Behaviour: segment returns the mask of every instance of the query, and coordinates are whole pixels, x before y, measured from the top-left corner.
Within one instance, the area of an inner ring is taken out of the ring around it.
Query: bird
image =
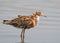
[[[40,11],[37,11],[35,12],[31,15],[25,16],[18,15],[18,17],[11,20],[3,20],[3,24],[11,25],[17,28],[22,29],[21,36],[21,42],[24,42],[25,35],[25,31],[26,29],[30,29],[36,26],[39,21],[39,17],[41,16],[48,17],[45,15]]]

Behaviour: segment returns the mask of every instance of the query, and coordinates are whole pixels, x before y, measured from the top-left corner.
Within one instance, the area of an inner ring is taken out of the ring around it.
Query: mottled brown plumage
[[[47,17],[40,12],[35,11],[37,12],[33,13],[33,15],[28,16],[24,16],[18,15],[18,18],[17,18],[10,20],[3,20],[3,24],[11,25],[15,27],[20,28],[22,29],[21,36],[21,41],[24,42],[24,34],[26,29],[28,29],[32,28],[37,25],[38,19],[39,21],[39,16],[43,16]]]

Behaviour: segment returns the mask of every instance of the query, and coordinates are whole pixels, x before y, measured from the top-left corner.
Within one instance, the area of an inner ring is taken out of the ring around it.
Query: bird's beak
[[[46,15],[42,13],[41,12],[41,16],[47,17],[47,15]]]
[[[44,17],[47,17],[45,14]]]

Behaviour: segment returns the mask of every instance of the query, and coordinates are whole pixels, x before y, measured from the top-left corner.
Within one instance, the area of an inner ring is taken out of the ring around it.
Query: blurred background
[[[9,20],[17,17],[17,15],[32,15],[33,12],[37,10],[41,10],[43,13],[43,14],[47,15],[46,19],[45,17],[40,17],[40,23],[39,21],[38,25],[31,29],[27,30],[26,29],[25,38],[25,42],[28,43],[60,43],[60,7],[59,3],[60,5],[60,0],[0,0],[0,43],[20,43],[21,42],[20,39],[20,35],[21,29],[16,28],[12,26],[3,24],[3,20]]]

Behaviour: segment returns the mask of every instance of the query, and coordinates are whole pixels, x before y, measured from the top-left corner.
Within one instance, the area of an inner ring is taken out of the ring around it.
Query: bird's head
[[[40,11],[35,11],[37,12],[33,13],[33,15],[37,16],[41,16],[48,17],[45,15]]]

